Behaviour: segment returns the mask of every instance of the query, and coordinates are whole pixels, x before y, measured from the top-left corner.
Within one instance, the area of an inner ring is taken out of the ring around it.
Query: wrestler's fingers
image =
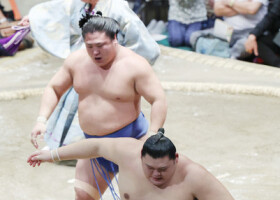
[[[34,168],[36,166],[37,162],[38,161],[34,161],[32,165]]]
[[[49,162],[53,161],[51,159],[51,155],[47,155],[52,153],[49,152],[51,151],[39,151],[39,154],[33,156],[33,158],[32,156],[30,160],[32,161],[45,162]]]
[[[40,166],[41,162],[40,160],[30,160],[29,165],[34,167],[37,166],[35,165]]]
[[[27,162],[33,161],[33,158],[39,155],[40,153],[40,151],[36,151],[32,153],[31,153],[27,159]],[[35,160],[36,160],[36,159],[35,158]]]
[[[39,136],[40,139],[44,139],[45,131],[44,133],[42,132]]]
[[[28,162],[30,166],[33,166],[34,162],[34,161],[29,160]]]
[[[35,146],[33,147],[38,148],[37,137],[38,133],[32,132],[31,135],[31,143]]]
[[[35,156],[30,159],[33,161],[40,161],[40,159],[41,161],[40,156]]]

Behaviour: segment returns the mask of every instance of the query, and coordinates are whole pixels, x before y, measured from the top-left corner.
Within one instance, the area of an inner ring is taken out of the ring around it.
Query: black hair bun
[[[159,128],[158,131],[158,133],[160,133],[164,134],[165,131],[164,128]]]
[[[158,143],[161,139],[162,138],[164,137],[164,131],[165,133],[164,128],[159,128],[157,134],[156,133],[156,138],[154,142],[154,144]]]
[[[93,16],[87,13],[85,14],[87,15],[82,15],[82,17],[79,22],[79,27],[82,28],[83,28],[83,26],[87,23],[89,19],[93,17]]]
[[[102,12],[101,11],[97,11],[96,14],[96,15],[100,15],[98,16],[102,17]]]

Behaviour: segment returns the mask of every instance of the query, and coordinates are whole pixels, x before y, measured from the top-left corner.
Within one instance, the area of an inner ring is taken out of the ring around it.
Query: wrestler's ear
[[[117,38],[117,34],[115,34],[113,43],[116,44],[118,43]]]
[[[177,152],[175,155],[175,162],[178,163],[179,155]]]

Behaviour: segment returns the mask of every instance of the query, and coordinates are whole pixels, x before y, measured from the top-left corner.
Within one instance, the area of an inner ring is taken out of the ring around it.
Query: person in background
[[[1,9],[0,11],[0,24],[7,22],[7,19],[3,13]]]
[[[170,139],[163,135],[164,130],[161,128],[158,133],[149,137],[145,142],[131,138],[118,138],[112,139],[108,138],[83,140],[55,150],[49,151],[37,151],[33,153],[28,157],[27,161],[32,167],[38,166],[43,162],[54,162],[58,160],[94,158],[101,156],[113,161],[119,165],[120,172],[119,175],[119,190],[121,199],[132,200],[136,199],[141,200],[224,200],[234,200],[229,191],[222,185],[220,181],[216,178],[202,166],[196,163],[185,156],[176,152],[176,148]]]
[[[231,36],[230,44],[230,54],[231,58],[236,59],[244,59],[250,55],[246,51],[244,46],[246,39],[253,28],[260,22],[267,12],[268,0],[215,0],[214,7],[214,12],[216,16],[223,17],[224,21],[233,28],[233,32]]]
[[[190,41],[190,37],[193,32],[197,31],[202,29],[202,22],[207,19],[207,12],[205,2],[204,0],[169,0],[168,23],[167,30],[168,28],[168,39],[170,46],[174,47],[183,46],[191,46]]]
[[[87,14],[93,14],[100,10],[104,16],[111,17],[120,23],[120,30],[117,36],[119,44],[129,48],[146,59],[152,65],[159,55],[160,51],[159,46],[151,36],[143,23],[139,18],[129,7],[126,1],[122,0],[56,0],[42,3],[35,6],[31,9],[28,16],[25,17],[20,24],[24,25],[30,24],[32,33],[37,43],[45,50],[53,55],[64,59],[72,52],[79,49],[84,48],[83,39],[78,23],[82,16]],[[78,95],[74,89],[70,88],[61,98],[56,108],[48,120],[47,131],[46,129],[45,140],[49,148],[53,149],[59,146],[65,145],[85,137],[79,125],[77,112],[78,104]]]
[[[256,56],[259,56],[263,60],[265,64],[277,67],[280,67],[280,0],[274,0],[270,3],[268,12],[265,16],[256,26],[250,33],[245,43],[245,47],[247,52],[252,53]]]
[[[25,35],[27,34],[24,33],[16,35],[15,34],[19,27],[15,28],[13,28],[13,26],[17,26],[18,22],[16,18],[14,16],[14,11],[8,9],[12,9],[8,2],[3,2],[4,1],[0,2],[0,56],[11,56],[15,55],[18,51],[23,50],[27,48],[31,48],[33,45],[34,41],[30,35],[30,34]],[[18,17],[20,16],[18,12],[16,12]],[[13,36],[13,35],[18,38],[16,40]],[[10,42],[14,40],[18,41],[16,42]],[[2,5],[2,2],[6,3]],[[25,36],[21,35],[24,34]]]
[[[9,2],[7,1],[2,1],[0,0],[0,25],[7,22],[13,21],[15,20],[13,11],[11,7]]]

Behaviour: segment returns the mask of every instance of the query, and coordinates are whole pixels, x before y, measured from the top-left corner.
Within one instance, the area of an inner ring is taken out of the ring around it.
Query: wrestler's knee
[[[76,178],[74,186],[76,195],[76,200],[98,200],[99,198],[99,193],[97,189],[88,183],[77,179]]]
[[[97,200],[100,198],[94,198],[86,192],[78,188],[75,188],[75,200]]]

